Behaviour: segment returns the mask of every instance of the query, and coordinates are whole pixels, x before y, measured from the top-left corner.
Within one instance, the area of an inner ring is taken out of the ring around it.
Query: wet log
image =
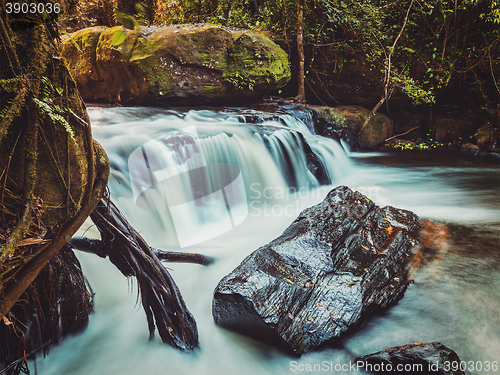
[[[417,375],[425,374],[446,375],[463,375],[464,373],[460,368],[461,362],[457,354],[452,350],[437,342],[431,343],[418,343],[395,347],[379,352],[360,357],[355,360],[359,368],[364,369],[368,374]]]
[[[215,290],[213,302],[213,318],[218,325],[282,347],[297,353],[302,353],[338,339],[351,328],[359,324],[368,313],[377,309],[384,309],[396,303],[403,295],[410,281],[409,264],[419,233],[419,219],[414,213],[392,207],[381,208],[365,196],[342,185],[333,189],[321,203],[303,211],[281,236],[253,252],[234,270],[220,281]]]

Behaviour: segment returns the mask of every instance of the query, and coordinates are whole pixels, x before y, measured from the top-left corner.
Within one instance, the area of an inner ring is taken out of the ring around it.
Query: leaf
[[[55,91],[61,96],[63,92],[63,88],[61,87],[57,87],[59,86],[55,87]]]
[[[113,46],[117,46],[121,44],[125,41],[126,37],[126,32],[122,30],[118,30],[113,34],[112,38],[112,42]]]
[[[116,12],[116,20],[123,26],[128,29],[133,30],[138,24],[134,17],[128,15],[122,12]]]

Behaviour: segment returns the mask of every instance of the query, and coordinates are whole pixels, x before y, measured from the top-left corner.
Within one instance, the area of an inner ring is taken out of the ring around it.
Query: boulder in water
[[[370,120],[361,133],[360,131],[366,118],[370,114],[370,110],[363,107],[354,106],[339,106],[335,107],[309,106],[315,112],[315,117],[318,121],[315,125],[315,130],[317,134],[332,138],[332,134],[336,133],[340,130],[347,131],[358,135],[359,146],[366,148],[373,148],[383,143],[387,138],[392,136],[394,131],[393,126],[393,122],[386,116],[380,113],[376,113]]]
[[[131,31],[122,27],[104,28],[89,28],[78,31],[65,41],[62,47],[62,54],[68,60],[70,70],[85,101],[137,103],[142,104],[158,103],[165,105],[198,104],[223,104],[244,100],[261,100],[263,95],[286,84],[291,76],[287,53],[265,36],[256,32],[207,24],[154,27],[137,27]]]
[[[395,303],[402,297],[409,283],[409,262],[419,234],[419,219],[414,213],[392,207],[380,208],[372,201],[358,192],[354,192],[346,186],[334,188],[321,203],[303,211],[281,236],[253,252],[234,270],[220,281],[215,290],[213,302],[213,315],[215,322],[219,325],[283,347],[297,353],[302,353],[338,338],[358,323],[372,310],[386,308]]]
[[[448,375],[463,375],[464,373],[460,368],[461,362],[457,354],[452,350],[437,342],[431,343],[418,343],[395,347],[379,352],[361,357],[355,360],[359,368],[365,369],[368,373],[381,374],[393,374],[418,375],[425,374]]]

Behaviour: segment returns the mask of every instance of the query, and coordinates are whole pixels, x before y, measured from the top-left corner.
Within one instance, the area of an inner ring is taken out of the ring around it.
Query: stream
[[[211,266],[171,263],[167,265],[198,325],[200,344],[193,354],[182,353],[162,343],[158,336],[149,342],[146,317],[138,300],[136,283],[123,277],[109,261],[93,255],[76,252],[95,295],[95,311],[87,328],[52,348],[46,358],[37,357],[37,372],[41,375],[135,375],[139,374],[206,375],[276,375],[308,372],[308,368],[329,374],[355,374],[359,371],[336,371],[329,364],[348,364],[356,357],[407,343],[438,341],[455,351],[463,361],[476,363],[466,374],[493,374],[484,369],[486,362],[500,361],[500,170],[498,163],[486,162],[467,155],[427,153],[419,154],[351,152],[339,142],[314,135],[311,119],[282,112],[267,112],[242,108],[206,109],[165,109],[145,107],[89,107],[94,137],[106,149],[112,168],[109,184],[112,200],[151,246],[167,250],[203,253],[216,259]],[[382,315],[372,316],[359,328],[334,345],[295,358],[267,345],[216,326],[211,315],[212,296],[217,283],[254,250],[279,236],[303,209],[321,202],[331,187],[345,185],[364,194],[381,206],[389,205],[414,211],[418,216],[448,225],[449,238],[441,255],[421,268],[401,301]],[[97,238],[97,231],[88,220],[77,234]],[[213,195],[197,188],[193,178],[202,186],[213,186]]]

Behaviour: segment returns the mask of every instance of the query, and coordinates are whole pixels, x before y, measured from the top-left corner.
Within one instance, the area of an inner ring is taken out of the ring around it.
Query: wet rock
[[[370,114],[371,110],[358,106],[339,106],[335,107],[319,106],[305,106],[308,110],[313,111],[315,122],[315,130],[318,135],[333,138],[347,134],[353,149],[357,149],[358,145],[367,148],[372,148],[381,144],[389,137],[393,135],[393,123],[388,117],[380,113],[376,113],[371,119],[365,128],[360,132],[366,117]],[[357,135],[358,142],[353,141],[352,133]]]
[[[380,113],[376,113],[371,119],[365,128],[361,132],[361,129],[366,118],[370,114],[371,110],[358,106],[339,106],[335,108],[345,117],[348,130],[358,135],[358,139],[361,147],[372,148],[381,144],[388,138],[392,136],[394,131],[393,126],[393,122],[386,116]]]
[[[492,129],[490,125],[487,125],[480,127],[476,132],[474,136],[479,147],[484,150],[488,149],[493,142],[492,143],[494,136]]]
[[[386,308],[395,303],[403,296],[409,282],[409,262],[419,234],[419,220],[414,213],[392,207],[381,208],[365,196],[342,185],[333,189],[321,203],[303,211],[281,236],[253,252],[234,270],[220,281],[215,290],[213,302],[213,315],[215,322],[219,325],[283,347],[298,353],[302,353],[339,338],[348,330],[361,321],[372,310]]]
[[[245,100],[261,100],[263,95],[286,84],[291,76],[287,54],[267,37],[256,32],[206,24],[153,27],[136,27],[133,31],[122,27],[104,28],[91,28],[78,31],[65,41],[62,47],[62,54],[68,61],[70,70],[77,83],[83,98],[87,101],[116,102],[148,104],[155,103],[167,105],[196,104],[219,104]]]
[[[358,365],[368,373],[379,374],[391,374],[396,375],[400,374],[411,375],[433,374],[438,375],[462,375],[465,373],[460,370],[460,360],[457,354],[452,350],[437,342],[424,344],[418,343],[401,346],[396,347],[372,354],[361,357],[355,360]]]
[[[461,152],[473,153],[480,152],[480,147],[472,143],[469,142],[462,145],[460,151],[461,149]]]

